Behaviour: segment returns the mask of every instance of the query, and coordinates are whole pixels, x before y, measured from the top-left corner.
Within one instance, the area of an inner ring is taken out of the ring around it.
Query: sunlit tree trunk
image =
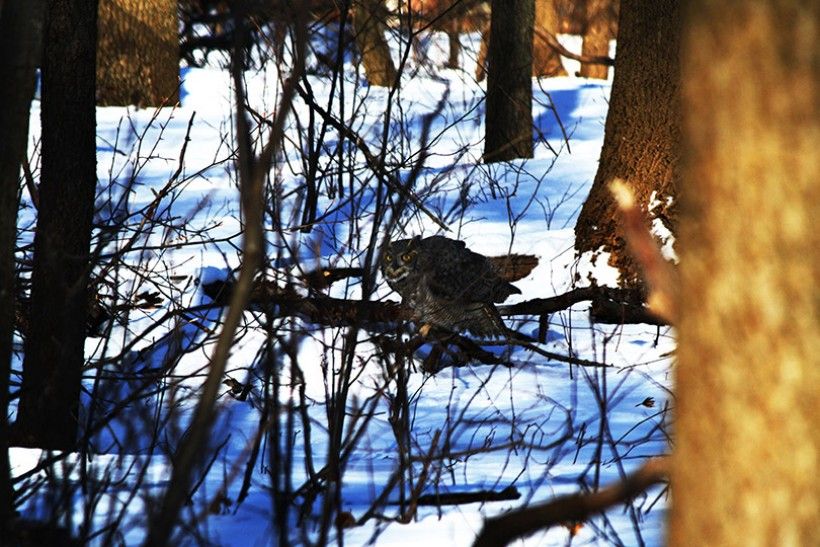
[[[681,213],[681,288],[676,410],[670,545],[820,546],[820,428],[817,423],[820,395],[820,239],[817,222],[820,217],[820,13],[819,3],[782,0],[709,2],[700,0],[689,3],[683,51],[683,96],[686,144]]]
[[[533,153],[532,124],[532,54],[534,11],[534,0],[493,0],[492,5],[488,60],[488,72],[485,129],[484,162],[490,162],[532,157]]]
[[[553,0],[535,0],[535,17],[533,43],[533,52],[532,75],[538,77],[566,76],[567,72],[563,66],[560,55],[548,44],[547,35],[556,35],[558,25],[557,16]]]
[[[616,66],[605,128],[605,136],[598,169],[589,196],[584,204],[576,225],[576,250],[582,252],[610,252],[609,264],[620,270],[620,285],[625,286],[641,286],[639,269],[626,247],[620,223],[620,214],[606,185],[615,178],[622,178],[631,187],[641,208],[646,211],[653,193],[657,204],[648,214],[653,218],[660,219],[671,231],[675,232],[675,203],[679,174],[679,46],[680,22],[678,0],[625,0],[621,3]]]
[[[395,84],[397,72],[390,53],[389,47],[385,39],[387,10],[384,4],[384,0],[358,0],[353,3],[351,12],[356,44],[359,50],[367,80],[370,85],[382,87],[391,87]]]
[[[97,87],[98,105],[131,105],[149,106],[174,105],[178,100],[179,74],[179,47],[177,13],[177,2],[173,0],[99,0],[99,52],[97,62]]]
[[[3,144],[0,148],[0,536],[7,533],[6,527],[13,514],[12,495],[8,454],[8,400],[14,324],[15,266],[14,256],[16,236],[17,195],[21,163],[25,154],[28,134],[30,105],[35,90],[35,70],[40,59],[46,0],[6,0],[0,3],[0,83],[0,140]]]
[[[586,0],[586,22],[582,45],[582,54],[590,56],[609,56],[609,42],[612,37],[612,20],[615,9],[613,5],[619,0]],[[600,64],[582,63],[580,71],[580,76],[591,78],[604,79],[608,78],[608,67]]]
[[[95,104],[95,70],[97,7],[95,0],[50,0],[46,22],[42,70],[42,164],[38,218],[34,246],[34,261],[32,278],[30,331],[26,339],[22,384],[17,423],[17,444],[54,449],[71,449],[75,443],[88,302],[89,248],[96,179]]]
[[[559,33],[579,35],[583,34],[586,16],[585,11],[586,0],[552,0],[554,4],[557,17]]]

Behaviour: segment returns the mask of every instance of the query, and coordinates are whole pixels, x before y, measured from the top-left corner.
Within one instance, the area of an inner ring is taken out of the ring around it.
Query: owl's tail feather
[[[510,330],[504,323],[495,306],[483,303],[473,303],[466,306],[464,317],[458,326],[462,329],[468,331],[477,336],[484,338],[501,337],[501,338],[508,337]]]
[[[521,279],[527,276],[538,265],[539,261],[538,257],[533,255],[512,254],[508,255],[493,257],[488,257],[501,280],[508,282],[513,282]]]

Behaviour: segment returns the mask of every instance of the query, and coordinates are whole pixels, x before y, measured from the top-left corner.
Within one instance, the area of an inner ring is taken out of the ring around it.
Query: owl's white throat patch
[[[395,282],[399,282],[406,278],[409,274],[410,273],[408,269],[406,268],[402,268],[401,273],[399,273],[394,270],[392,273],[398,273],[398,275],[391,275],[391,281]]]

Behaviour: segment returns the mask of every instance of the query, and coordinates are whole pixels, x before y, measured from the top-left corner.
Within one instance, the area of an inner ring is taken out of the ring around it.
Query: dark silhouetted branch
[[[584,521],[589,517],[622,503],[626,503],[652,486],[666,480],[668,475],[668,461],[666,457],[656,457],[648,460],[642,467],[622,481],[603,488],[595,492],[574,494],[561,497],[549,502],[532,506],[487,519],[481,532],[474,543],[474,547],[493,547],[506,545],[512,541],[542,529],[567,522]]]
[[[272,306],[276,308],[274,315],[280,317],[297,315],[312,322],[333,326],[350,325],[357,317],[365,322],[378,323],[411,320],[413,311],[403,304],[391,301],[367,301],[340,299],[322,296],[302,296],[291,286],[280,287],[276,282],[267,280],[256,280],[253,286],[249,303],[253,307]],[[611,324],[623,324],[642,323],[660,325],[666,324],[662,319],[654,315],[642,305],[642,294],[639,290],[605,287],[582,287],[554,297],[533,299],[509,306],[499,306],[499,313],[503,316],[530,315],[543,316],[567,309],[578,302],[591,301],[591,314],[593,321]],[[359,268],[321,269],[303,274],[302,279],[306,284],[315,288],[323,288],[336,280],[361,274]],[[218,304],[227,304],[233,289],[233,281],[216,281],[203,285],[203,291]]]
[[[519,499],[521,494],[514,486],[510,486],[499,491],[491,490],[482,490],[466,492],[427,494],[419,496],[416,501],[416,505],[421,506],[432,506],[455,505],[474,503],[478,502],[481,503],[495,501],[506,501]],[[393,502],[395,505],[399,502]]]

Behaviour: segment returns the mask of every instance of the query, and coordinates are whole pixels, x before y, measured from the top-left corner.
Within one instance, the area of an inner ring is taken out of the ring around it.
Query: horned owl
[[[416,236],[411,239],[393,241],[388,244],[382,259],[382,272],[391,288],[401,295],[404,303],[411,307],[418,322],[457,331],[467,330],[480,337],[505,336],[509,333],[494,305],[503,301],[512,294],[520,293],[519,289],[508,282],[525,277],[537,263],[537,258],[527,255],[514,255],[492,258],[470,251],[463,242],[440,236],[422,238]]]

